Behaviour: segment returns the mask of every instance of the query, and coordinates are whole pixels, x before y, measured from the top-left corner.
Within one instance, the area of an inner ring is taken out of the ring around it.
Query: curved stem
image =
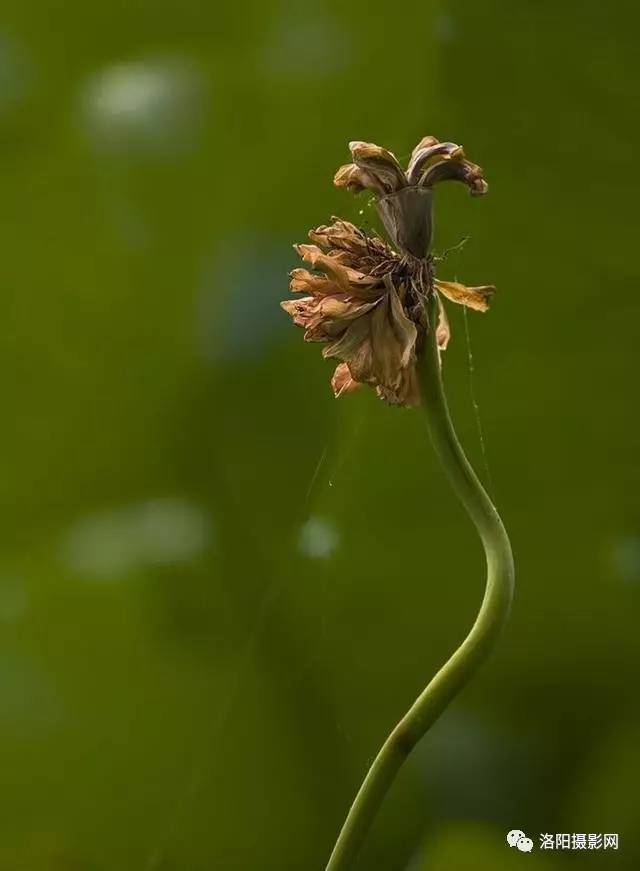
[[[432,443],[455,491],[478,531],[486,554],[487,574],[485,594],[474,625],[462,644],[441,668],[389,736],[372,765],[354,801],[325,871],[344,871],[351,869],[376,815],[400,768],[414,747],[455,696],[462,690],[491,651],[508,617],[513,593],[514,569],[510,542],[499,515],[463,452],[452,423],[443,387],[439,354],[436,340],[437,298],[431,299],[429,337],[421,374],[422,402]]]

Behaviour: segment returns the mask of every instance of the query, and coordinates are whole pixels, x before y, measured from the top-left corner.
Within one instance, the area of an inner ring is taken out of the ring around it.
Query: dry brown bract
[[[426,137],[414,151],[406,174],[391,153],[374,145],[351,143],[354,163],[338,170],[336,184],[358,190],[367,187],[386,201],[380,213],[389,233],[403,253],[398,253],[379,237],[369,236],[350,222],[334,218],[332,225],[319,227],[309,233],[312,244],[295,245],[299,255],[312,267],[292,270],[291,291],[305,294],[301,299],[282,302],[282,306],[292,317],[294,323],[305,328],[305,340],[327,343],[322,355],[340,360],[331,382],[336,396],[349,393],[365,383],[374,387],[381,398],[391,404],[409,406],[420,403],[417,364],[428,327],[425,303],[432,293],[438,294],[440,317],[436,328],[439,347],[445,349],[449,339],[449,328],[440,295],[479,311],[487,310],[493,287],[469,287],[453,282],[442,282],[434,278],[432,257],[428,253],[428,241],[419,256],[412,250],[424,235],[425,214],[423,200],[417,209],[407,200],[389,210],[389,199],[420,190],[428,192],[435,181],[453,177],[467,182],[473,194],[487,191],[480,168],[465,160],[461,147]],[[430,210],[427,218],[430,235]],[[393,226],[389,228],[385,215]]]
[[[437,182],[445,180],[456,180],[466,183],[472,195],[481,195],[487,192],[488,187],[483,177],[482,169],[468,160],[461,146],[450,142],[439,142],[435,137],[427,136],[420,141],[413,151],[406,171],[403,170],[393,153],[375,144],[356,141],[349,144],[354,162],[340,167],[334,178],[335,185],[356,192],[367,189],[380,196],[386,196],[407,187],[432,188]]]

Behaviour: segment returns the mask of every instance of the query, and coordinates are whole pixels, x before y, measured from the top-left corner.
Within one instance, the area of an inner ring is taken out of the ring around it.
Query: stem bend
[[[513,594],[514,568],[510,542],[500,517],[465,455],[455,432],[445,396],[436,337],[437,299],[434,292],[430,305],[428,345],[425,351],[421,377],[422,403],[432,444],[453,488],[477,529],[486,554],[487,576],[484,596],[476,621],[464,641],[437,673],[388,737],[370,768],[350,810],[325,871],[346,871],[352,867],[377,813],[399,770],[414,747],[451,701],[466,685],[492,650],[508,617]]]

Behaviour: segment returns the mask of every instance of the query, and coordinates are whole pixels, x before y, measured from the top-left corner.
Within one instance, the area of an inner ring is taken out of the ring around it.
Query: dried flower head
[[[331,381],[336,397],[369,383],[387,403],[408,406],[420,403],[417,364],[427,330],[434,327],[440,349],[447,348],[449,328],[441,297],[480,311],[487,310],[494,287],[471,287],[436,279],[430,252],[432,225],[432,186],[440,180],[458,180],[464,182],[475,196],[487,191],[481,168],[467,160],[460,146],[425,137],[414,150],[406,172],[391,152],[372,144],[353,142],[350,146],[354,162],[338,169],[333,183],[356,192],[367,189],[374,194],[379,215],[397,251],[378,236],[370,236],[351,223],[337,218],[309,233],[312,244],[296,245],[296,250],[312,269],[300,268],[292,270],[291,291],[305,294],[301,299],[282,302],[282,307],[292,316],[294,323],[305,328],[305,340],[327,343],[322,355],[341,360]],[[426,303],[434,293],[439,301],[439,324],[429,325]]]

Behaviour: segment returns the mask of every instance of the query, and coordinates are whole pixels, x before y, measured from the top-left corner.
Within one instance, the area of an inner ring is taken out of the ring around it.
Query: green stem
[[[436,337],[437,301],[434,297],[431,302],[429,338],[421,373],[422,403],[432,444],[456,493],[477,529],[486,554],[487,576],[484,598],[473,627],[458,649],[438,672],[389,736],[372,765],[354,801],[325,871],[346,871],[352,867],[377,813],[398,772],[414,747],[451,701],[469,681],[492,650],[499,635],[507,620],[513,595],[514,567],[509,539],[497,511],[465,456],[454,429],[445,396]]]

